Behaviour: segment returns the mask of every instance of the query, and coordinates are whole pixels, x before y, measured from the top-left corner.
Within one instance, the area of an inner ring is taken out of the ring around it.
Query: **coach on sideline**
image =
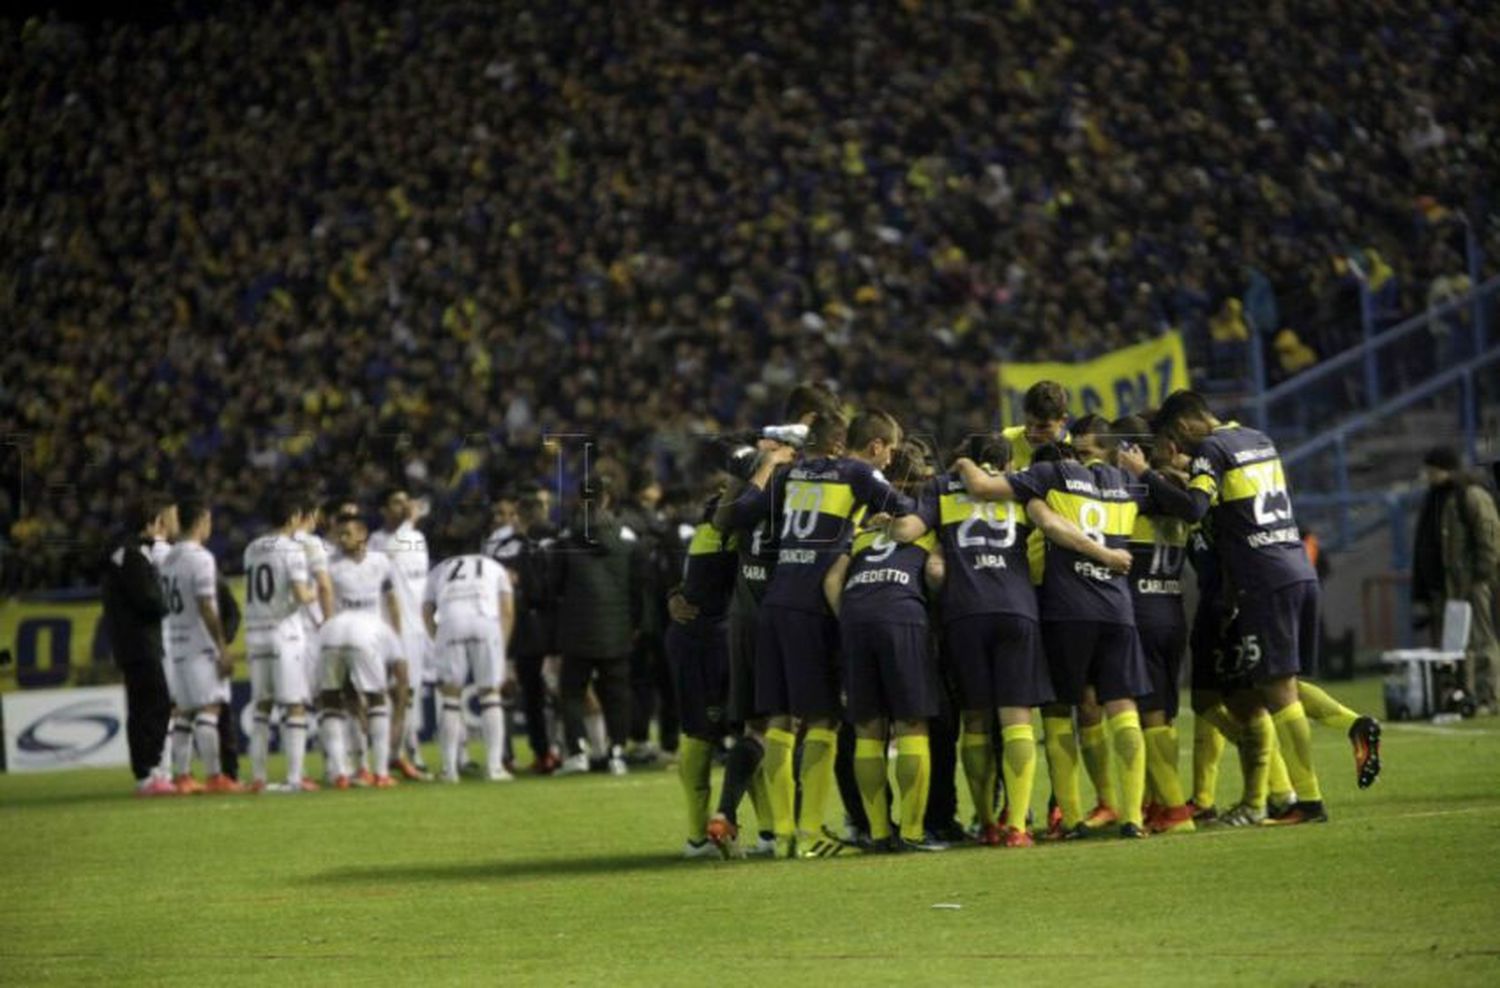
[[[156,537],[169,535],[176,506],[165,495],[143,495],[126,510],[126,534],[109,547],[102,569],[101,590],[103,609],[114,656],[123,674],[127,707],[127,741],[139,795],[173,795],[176,790],[160,765],[168,728],[171,705],[163,665],[162,623],[169,609],[149,553]]]

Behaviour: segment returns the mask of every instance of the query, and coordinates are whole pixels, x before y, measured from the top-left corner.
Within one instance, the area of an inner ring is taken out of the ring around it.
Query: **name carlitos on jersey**
[[[1177,579],[1142,578],[1136,581],[1135,590],[1142,595],[1181,596],[1182,592],[1181,581]]]

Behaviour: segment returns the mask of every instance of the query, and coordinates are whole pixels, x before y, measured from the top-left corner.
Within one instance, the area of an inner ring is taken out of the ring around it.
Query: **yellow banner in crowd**
[[[82,600],[48,600],[33,598],[0,598],[0,648],[9,652],[12,661],[0,669],[0,691],[85,685],[118,679],[106,626],[102,625],[102,605],[96,597]],[[235,679],[245,678],[243,621],[230,650],[236,661]],[[243,614],[243,579],[233,578],[228,581]]]
[[[1096,413],[1112,419],[1158,405],[1173,391],[1189,387],[1189,375],[1182,338],[1178,332],[1172,331],[1154,339],[1127,347],[1085,362],[1002,363],[999,373],[1001,416],[1004,425],[1019,424],[1023,421],[1022,404],[1025,392],[1034,384],[1043,380],[1058,381],[1069,391],[1070,410],[1074,416]]]

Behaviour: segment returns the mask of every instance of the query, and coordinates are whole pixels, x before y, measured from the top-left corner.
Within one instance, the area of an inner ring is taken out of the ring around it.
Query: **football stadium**
[[[1042,0],[177,2],[10,4],[0,14],[0,872],[0,984],[621,984],[1492,985],[1500,983],[1500,641],[1500,5],[1473,1],[1220,3]]]

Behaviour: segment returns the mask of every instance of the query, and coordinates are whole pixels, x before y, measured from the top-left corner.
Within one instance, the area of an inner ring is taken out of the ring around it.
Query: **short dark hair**
[[[1069,428],[1070,433],[1075,439],[1083,437],[1093,437],[1101,444],[1108,442],[1110,434],[1110,423],[1102,415],[1090,413],[1080,417],[1072,422]]]
[[[1206,401],[1202,395],[1192,390],[1182,389],[1169,395],[1151,421],[1151,429],[1154,433],[1161,434],[1173,428],[1186,418],[1207,418],[1212,414]]]
[[[986,464],[992,467],[1002,468],[1011,461],[1014,455],[1013,445],[1009,439],[999,434],[976,433],[967,437],[955,452],[955,457],[964,456],[978,464]]]
[[[398,494],[408,494],[407,487],[400,485],[391,485],[380,490],[377,503],[382,509],[389,503],[392,498]]]
[[[1032,463],[1038,463],[1067,461],[1076,461],[1078,457],[1076,450],[1070,443],[1053,443],[1042,444],[1034,450],[1032,456]]]
[[[357,506],[357,499],[346,496],[340,496],[327,499],[321,508],[325,519],[335,522],[346,505],[353,504]]]
[[[1051,421],[1067,418],[1069,413],[1069,398],[1067,390],[1058,382],[1045,380],[1033,384],[1026,392],[1023,401],[1023,411],[1025,415],[1042,420]]]
[[[810,424],[807,445],[816,449],[826,450],[845,443],[848,436],[848,424],[840,413],[834,412],[819,412]]]
[[[871,408],[862,412],[853,419],[848,428],[847,443],[851,449],[863,449],[871,442],[878,439],[894,444],[900,433],[900,426],[894,416],[878,408]]]
[[[184,498],[178,502],[178,515],[180,528],[184,532],[188,532],[206,515],[211,511],[207,502],[196,496]]]
[[[133,533],[141,532],[174,504],[175,500],[167,493],[159,491],[148,491],[140,494],[130,500],[125,509],[124,520],[127,530]]]
[[[1125,442],[1131,442],[1147,450],[1154,446],[1154,434],[1146,417],[1132,414],[1116,419],[1110,426],[1113,441],[1112,445],[1117,446]]]
[[[788,394],[784,402],[783,410],[785,422],[792,423],[799,422],[802,418],[810,414],[837,413],[841,406],[835,393],[823,383],[803,382],[794,386]]]
[[[1429,467],[1450,472],[1460,470],[1461,462],[1458,452],[1454,447],[1443,445],[1434,447],[1424,455],[1423,464]]]
[[[289,492],[282,491],[274,493],[268,498],[266,506],[266,513],[271,525],[276,528],[285,527],[302,509],[301,501],[298,496]]]

